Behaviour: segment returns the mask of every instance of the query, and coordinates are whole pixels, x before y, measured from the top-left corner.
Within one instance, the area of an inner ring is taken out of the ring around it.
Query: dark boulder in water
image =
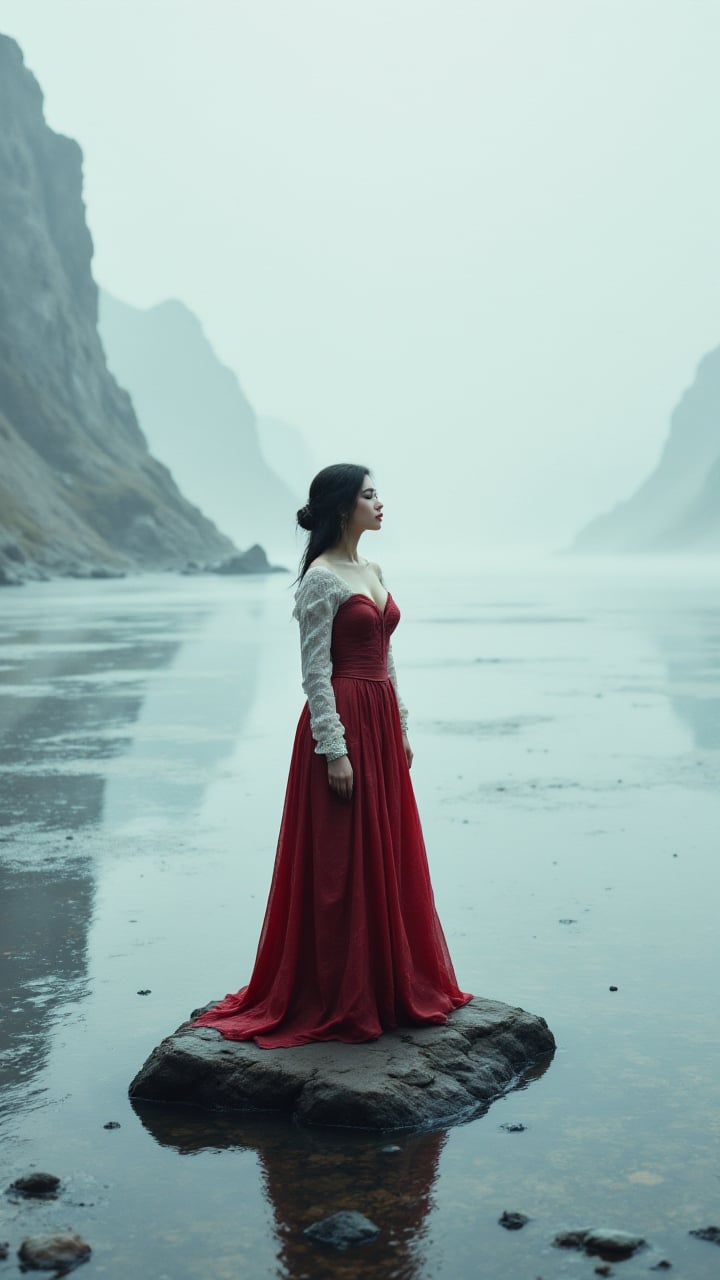
[[[132,1099],[196,1105],[208,1109],[285,1111],[303,1123],[376,1129],[424,1128],[462,1120],[487,1108],[493,1100],[545,1069],[556,1043],[543,1018],[496,1001],[478,998],[454,1012],[444,1025],[399,1028],[371,1042],[353,1045],[331,1041],[294,1048],[262,1049],[250,1041],[225,1040],[217,1030],[184,1023],[155,1049],[129,1087]]]

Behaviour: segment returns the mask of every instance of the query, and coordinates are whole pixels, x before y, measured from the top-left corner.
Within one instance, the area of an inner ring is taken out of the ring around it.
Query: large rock
[[[197,1028],[187,1021],[155,1049],[130,1085],[131,1098],[194,1105],[209,1109],[270,1110],[287,1112],[304,1123],[382,1129],[426,1127],[464,1119],[480,1111],[518,1082],[518,1077],[554,1051],[554,1038],[543,1018],[496,1001],[478,998],[454,1013],[445,1025],[398,1029],[372,1042],[355,1045],[327,1042],[295,1048],[266,1050],[251,1042],[228,1041],[212,1028]]]

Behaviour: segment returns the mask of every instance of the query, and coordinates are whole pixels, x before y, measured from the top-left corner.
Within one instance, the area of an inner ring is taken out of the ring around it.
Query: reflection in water
[[[160,1145],[186,1155],[222,1149],[255,1150],[259,1160],[264,1191],[273,1214],[281,1275],[290,1280],[337,1278],[345,1280],[371,1275],[378,1280],[410,1280],[422,1272],[434,1184],[446,1133],[442,1131],[392,1137],[373,1134],[299,1128],[286,1119],[225,1113],[216,1115],[146,1103],[132,1103],[143,1125]],[[345,1254],[325,1249],[304,1236],[304,1227],[342,1210],[355,1210],[367,1216],[382,1229],[376,1241]]]
[[[3,1012],[0,1045],[0,1113],[13,1110],[17,1098],[42,1103],[42,1090],[32,1087],[46,1061],[54,1024],[86,994],[87,941],[94,900],[97,847],[92,830],[126,820],[133,803],[147,813],[151,796],[168,808],[190,812],[200,801],[214,764],[232,751],[236,734],[253,701],[259,637],[257,604],[246,610],[243,681],[220,709],[213,643],[208,654],[205,633],[218,602],[199,607],[178,596],[159,612],[154,598],[142,595],[120,608],[104,587],[65,604],[37,595],[37,614],[56,617],[56,625],[17,626],[9,608],[0,627],[0,994]],[[150,721],[165,727],[161,753],[153,748],[153,768],[132,759],[150,699]],[[157,696],[158,676],[180,662],[183,698],[176,683]],[[195,668],[193,681],[187,681],[187,665]]]
[[[51,1041],[50,1032],[61,1010],[85,994],[87,928],[93,904],[94,881],[86,859],[70,859],[59,864],[52,858],[41,861],[41,867],[0,865],[0,1002],[3,1012],[0,1051],[0,1112],[14,1108],[16,1095],[25,1099],[30,1095],[31,1083],[44,1066]]]
[[[699,750],[720,751],[720,610],[703,608],[687,611],[677,619],[673,627],[667,619],[657,638],[666,663],[668,683],[671,704],[678,718],[692,730],[695,745]],[[692,638],[687,634],[692,627]]]
[[[350,1280],[371,1275],[378,1280],[411,1280],[425,1274],[430,1237],[429,1224],[440,1156],[446,1143],[447,1131],[378,1133],[362,1130],[301,1127],[285,1116],[260,1113],[223,1111],[215,1113],[199,1109],[132,1100],[130,1105],[158,1145],[184,1155],[253,1150],[258,1157],[264,1194],[272,1213],[281,1275],[289,1280]],[[306,1227],[344,1209],[363,1213],[381,1229],[376,1241],[343,1254],[328,1250],[303,1236]],[[551,1052],[521,1073],[508,1093],[524,1090],[544,1075],[554,1058]]]

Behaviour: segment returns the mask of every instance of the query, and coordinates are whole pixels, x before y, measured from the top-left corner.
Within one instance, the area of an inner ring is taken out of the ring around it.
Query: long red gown
[[[442,928],[435,909],[423,837],[404,750],[397,697],[387,671],[388,645],[401,613],[389,594],[384,612],[367,596],[355,594],[339,606],[331,629],[332,683],[354,776],[352,801],[341,800],[329,789],[326,758],[315,753],[307,703],[301,714],[295,738],[273,876],[254,969],[249,984],[199,1017],[194,1025],[214,1027],[230,1040],[254,1039],[260,1047],[286,1047],[327,1040],[366,1042],[399,1025],[437,1024],[473,997],[459,990]]]

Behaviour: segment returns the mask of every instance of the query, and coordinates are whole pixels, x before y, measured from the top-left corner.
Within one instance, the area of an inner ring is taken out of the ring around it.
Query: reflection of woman
[[[256,1235],[245,1216],[234,1213],[230,1202],[237,1190],[229,1185],[213,1198],[213,1219],[202,1219],[207,1238],[196,1237],[206,1256],[198,1259],[198,1269],[207,1273],[218,1241],[222,1242],[223,1258],[231,1256],[237,1272],[252,1275],[277,1274],[288,1280],[356,1280],[361,1276],[379,1280],[408,1280],[428,1274],[426,1257],[430,1215],[446,1133],[442,1131],[402,1134],[401,1143],[387,1150],[387,1138],[358,1131],[318,1130],[259,1113],[231,1112],[194,1114],[189,1125],[186,1109],[132,1102],[142,1124],[160,1146],[187,1156],[210,1151],[256,1151],[263,1193],[272,1215],[275,1243],[262,1240],[264,1222]],[[364,1214],[381,1229],[377,1240],[344,1254],[326,1250],[304,1235],[305,1228],[334,1213],[351,1210]],[[271,1255],[270,1265],[264,1265],[269,1246]]]
[[[407,715],[398,695],[389,639],[399,620],[400,611],[385,586],[379,566],[358,556],[361,533],[381,528],[382,507],[365,467],[338,464],[324,469],[312,481],[308,503],[298,514],[298,523],[311,533],[301,567],[294,614],[300,627],[303,685],[308,700],[297,727],[272,883],[255,965],[249,984],[198,1018],[197,1025],[216,1027],[228,1039],[253,1039],[263,1047],[298,1045],[319,1040],[366,1041],[397,1025],[443,1023],[450,1012],[472,998],[459,990],[433,899],[422,833],[409,774],[412,755],[406,732]]]

